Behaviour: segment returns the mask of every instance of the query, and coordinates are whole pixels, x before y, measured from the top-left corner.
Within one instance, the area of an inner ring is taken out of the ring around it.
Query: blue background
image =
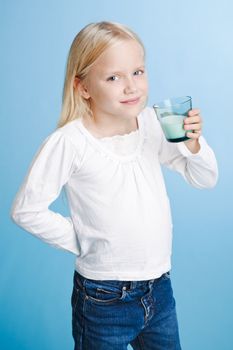
[[[124,0],[72,1],[41,0],[32,2],[28,0],[16,1],[1,1],[1,23],[1,102],[0,106],[1,124],[1,166],[0,223],[1,227],[0,300],[0,345],[3,350],[55,350],[72,349],[70,298],[74,265],[74,256],[46,245],[11,222],[9,212],[14,197],[25,176],[32,158],[42,142],[55,128],[60,112],[62,91],[67,53],[75,34],[90,21],[111,20],[126,24],[138,33],[144,42],[147,52],[147,64],[150,82],[150,105],[168,96],[192,95],[193,106],[201,109],[204,122],[203,134],[214,150],[218,160],[220,176],[217,186],[210,190],[198,190],[188,186],[179,175],[166,170],[164,171],[173,212],[174,227],[172,280],[177,306],[183,349],[194,350],[231,350],[233,345],[233,319],[232,306],[233,284],[232,272],[233,260],[232,247],[233,243],[232,182],[233,173],[232,158],[233,137],[232,132],[232,117],[233,47],[232,42],[233,26],[232,22],[233,4],[230,0],[214,1],[128,1]],[[61,195],[51,208],[67,215],[66,199]]]

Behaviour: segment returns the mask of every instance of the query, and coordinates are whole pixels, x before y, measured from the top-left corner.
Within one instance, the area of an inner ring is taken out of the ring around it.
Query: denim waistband
[[[170,273],[169,271],[163,274],[158,278],[148,280],[132,281],[112,280],[98,280],[90,279],[85,277],[80,274],[75,270],[74,274],[74,278],[79,279],[77,280],[81,282],[81,286],[85,285],[86,281],[88,280],[94,282],[104,282],[104,283],[109,285],[110,286],[115,286],[121,289],[123,289],[122,288],[126,290],[131,289],[131,290],[137,288],[142,288],[146,286],[150,286],[150,285],[159,281],[165,275],[170,275]]]

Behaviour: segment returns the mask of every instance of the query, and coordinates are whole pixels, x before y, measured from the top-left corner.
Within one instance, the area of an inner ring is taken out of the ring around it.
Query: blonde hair
[[[58,128],[75,119],[85,115],[93,116],[90,108],[89,101],[83,98],[77,89],[74,89],[74,85],[75,77],[83,81],[86,77],[91,67],[103,52],[112,45],[126,39],[132,39],[137,41],[145,51],[143,44],[138,36],[131,30],[127,27],[121,24],[112,22],[104,22],[92,23],[84,27],[75,37],[70,48],[67,61],[65,78],[63,90],[62,107],[60,118],[57,126]]]

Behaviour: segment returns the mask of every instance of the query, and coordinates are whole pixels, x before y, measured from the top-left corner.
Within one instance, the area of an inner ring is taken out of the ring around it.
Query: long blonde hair
[[[91,67],[101,54],[110,46],[120,41],[127,39],[132,39],[137,41],[145,51],[143,44],[138,36],[131,30],[127,27],[121,24],[113,22],[104,22],[92,23],[84,27],[75,37],[70,48],[67,60],[65,79],[63,89],[62,108],[60,118],[57,125],[58,128],[75,119],[85,115],[91,116],[92,114],[88,100],[84,99],[79,92],[78,89],[74,89],[74,82],[76,77],[81,80],[85,79]]]

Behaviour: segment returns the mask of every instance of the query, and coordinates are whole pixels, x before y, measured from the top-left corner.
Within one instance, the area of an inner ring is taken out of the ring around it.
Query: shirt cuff
[[[207,144],[203,136],[200,136],[199,139],[200,148],[198,152],[196,153],[192,153],[188,148],[184,142],[181,142],[177,144],[177,147],[180,152],[184,157],[189,158],[194,158],[192,159],[199,158],[203,158],[203,156],[205,153],[205,149]]]

